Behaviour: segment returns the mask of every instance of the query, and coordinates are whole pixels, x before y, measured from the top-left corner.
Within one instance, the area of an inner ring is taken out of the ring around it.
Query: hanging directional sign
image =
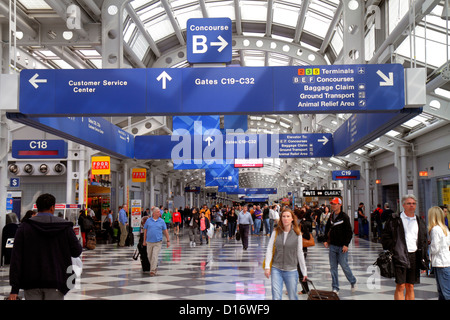
[[[61,137],[88,146],[92,148],[120,158],[134,158],[134,136],[109,122],[103,118],[99,117],[27,117],[22,114],[12,113],[7,113],[8,118],[15,121]],[[29,146],[37,146],[37,144],[32,144]],[[41,147],[45,145],[41,142]]]
[[[230,62],[232,58],[232,26],[231,19],[227,18],[192,18],[187,21],[187,27],[186,31],[187,35],[187,58],[190,63],[213,63]]]
[[[360,178],[360,171],[358,170],[335,170],[337,171],[332,171],[332,180],[359,180]]]
[[[332,134],[326,134],[313,133],[305,134],[244,134],[222,135],[218,129],[216,134],[204,135],[181,135],[139,136],[135,137],[135,159],[171,159],[176,163],[201,163],[205,160],[214,160],[219,163],[223,163],[225,159],[283,158],[331,157],[333,154]]]
[[[293,68],[274,68],[274,102],[280,111],[290,111],[295,104],[300,112],[317,110],[318,112],[329,111],[347,110],[378,111],[382,105],[384,110],[396,110],[401,109],[405,106],[404,89],[404,70],[402,65],[396,64],[388,64],[384,65],[344,65],[300,67],[296,68],[297,74],[292,74]]]
[[[72,70],[44,70],[26,69],[21,71],[20,80],[20,112],[28,115],[39,116],[71,116],[166,115],[205,115],[307,113],[354,113],[395,112],[404,108],[404,68],[398,64],[386,65],[342,65],[307,67],[243,67],[207,68],[132,69]]]

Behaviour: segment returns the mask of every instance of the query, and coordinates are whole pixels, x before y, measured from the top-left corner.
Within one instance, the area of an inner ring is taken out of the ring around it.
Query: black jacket
[[[409,268],[410,264],[409,262],[404,227],[400,216],[398,213],[394,213],[390,219],[386,222],[384,230],[382,234],[382,241],[383,249],[391,251],[393,254],[393,259],[395,267]],[[419,227],[418,232],[417,249],[418,247],[418,259],[423,259],[428,262],[427,248],[428,244],[427,239],[427,231],[425,223],[420,217],[416,215],[416,219]]]
[[[328,239],[327,242],[332,245],[339,246],[346,246],[348,247],[353,235],[352,229],[349,217],[346,213],[341,211],[334,220],[334,213],[330,214],[330,217],[327,222],[325,229],[325,235],[328,235]]]
[[[49,214],[42,214],[42,213],[20,224],[15,236],[14,246],[12,252],[10,268],[10,284],[12,288],[11,293],[17,294],[20,288],[24,289],[43,288],[55,288],[65,295],[70,289],[71,283],[68,283],[68,278],[73,274],[71,266],[72,262],[71,257],[78,257],[82,252],[82,247],[73,230],[73,224],[61,218],[55,217]]]

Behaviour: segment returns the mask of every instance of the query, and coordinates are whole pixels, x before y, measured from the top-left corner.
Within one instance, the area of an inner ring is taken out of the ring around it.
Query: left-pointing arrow
[[[33,86],[36,90],[39,87],[37,83],[47,83],[47,79],[37,79],[39,75],[37,72],[33,77],[29,79],[29,81]]]

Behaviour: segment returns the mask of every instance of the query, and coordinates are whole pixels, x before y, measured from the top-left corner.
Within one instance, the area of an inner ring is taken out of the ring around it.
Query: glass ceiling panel
[[[53,9],[43,0],[18,0],[18,2],[22,4],[27,10],[44,9]]]
[[[448,35],[434,30],[428,29],[425,31],[425,28],[421,26],[416,26],[415,33],[415,46],[413,42],[413,49],[411,52],[410,37],[409,35],[397,49],[397,53],[409,58],[415,56],[416,60],[427,64],[436,67],[442,66],[447,60],[447,54],[446,49],[448,50],[445,42]],[[425,33],[426,31],[426,41],[425,38]]]
[[[215,1],[211,2],[207,2],[206,5],[208,12],[208,13],[211,18],[218,17],[227,17],[231,19],[233,22],[235,19],[235,12],[234,5],[233,1]]]
[[[319,37],[324,38],[329,28],[330,23],[331,21],[313,12],[309,11],[306,16],[305,21],[304,29],[312,34],[318,35]]]
[[[273,7],[274,7],[273,22],[277,24],[284,25],[294,28],[296,27],[300,8],[297,8],[279,3],[275,3]]]
[[[203,18],[203,16],[199,5],[195,5],[197,6],[191,6],[178,9],[174,10],[174,14],[179,25],[182,30],[185,30],[187,26],[187,21],[192,18]]]
[[[153,39],[154,41],[158,41],[174,33],[174,30],[172,25],[168,17],[164,15],[164,16],[155,20],[148,24],[146,24],[146,28],[149,33]]]
[[[240,4],[242,20],[251,21],[266,21],[267,17],[267,5],[265,2],[251,1],[240,1]]]

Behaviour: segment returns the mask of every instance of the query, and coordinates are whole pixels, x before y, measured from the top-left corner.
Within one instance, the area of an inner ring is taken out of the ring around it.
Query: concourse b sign
[[[232,26],[231,19],[227,18],[192,18],[187,21],[187,58],[190,63],[223,63],[230,62],[232,58]]]

